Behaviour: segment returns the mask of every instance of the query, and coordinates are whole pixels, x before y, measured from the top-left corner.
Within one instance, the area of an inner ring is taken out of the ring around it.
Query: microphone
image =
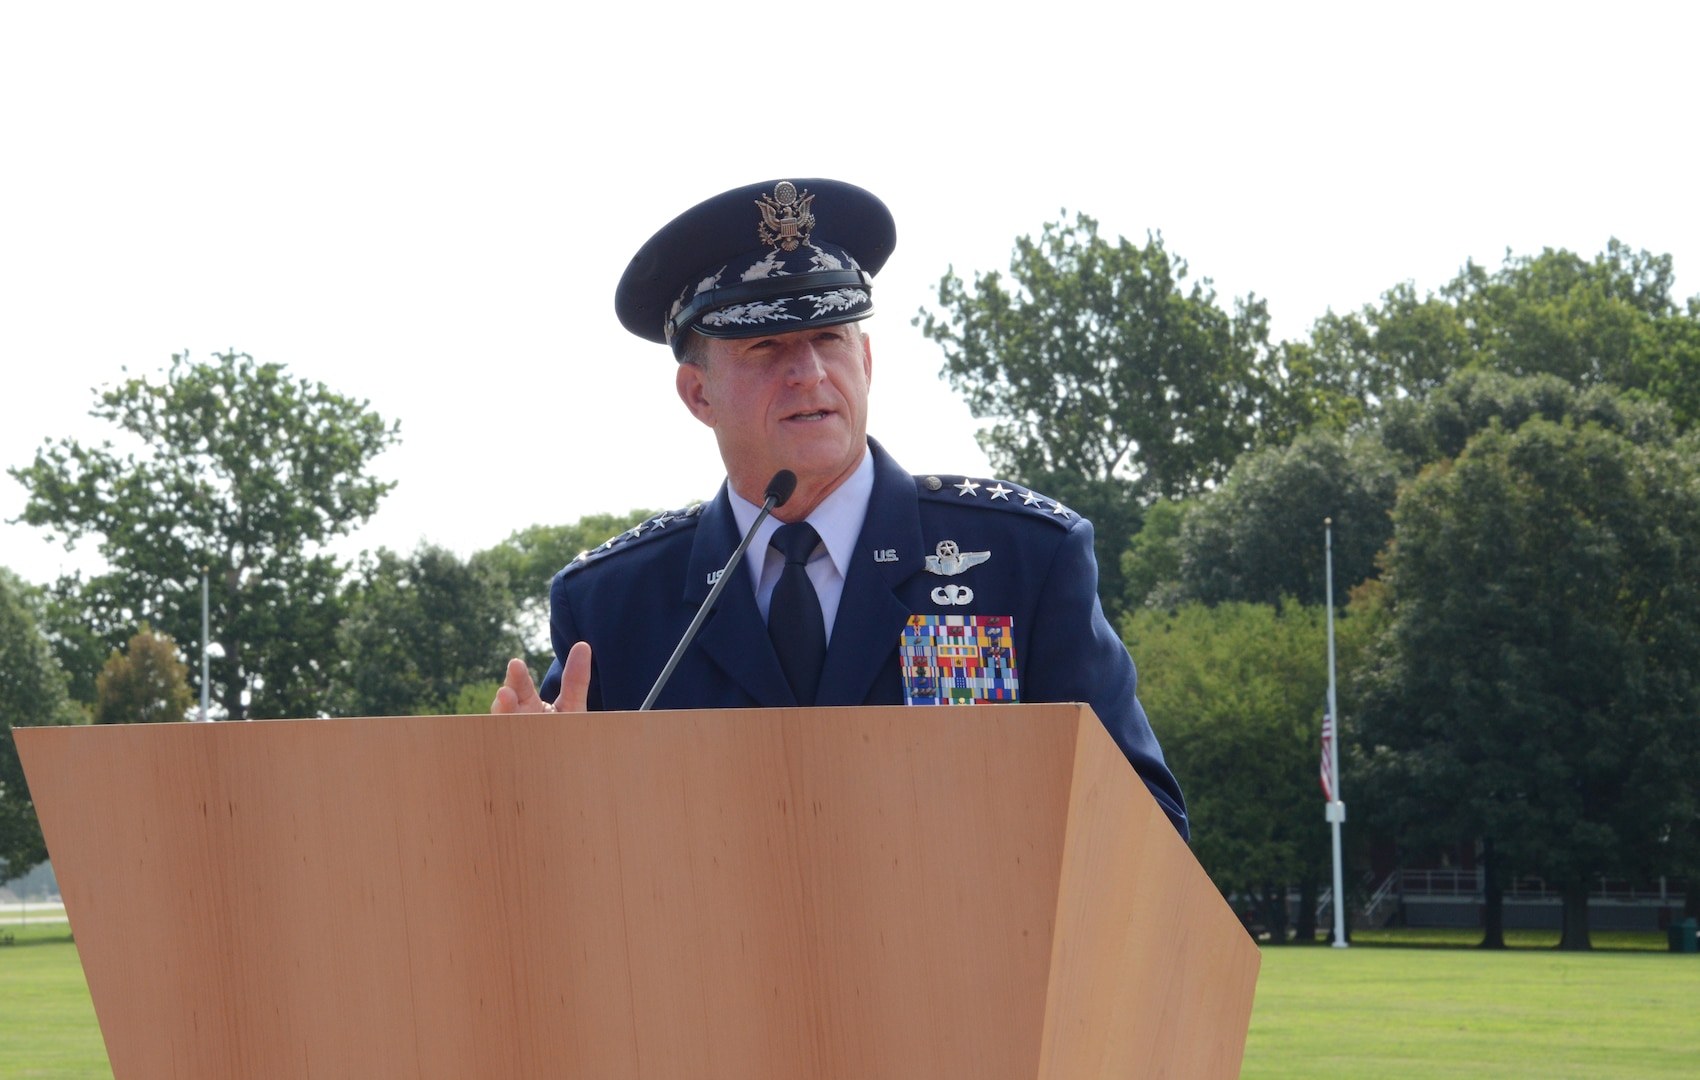
[[[745,554],[757,531],[773,509],[785,504],[797,487],[797,476],[791,471],[782,469],[773,476],[765,490],[765,500],[756,518],[723,569],[640,707],[638,711],[649,711],[684,654],[692,642],[739,561]]]
[[[763,517],[773,509],[783,506],[795,491],[797,484],[797,477],[792,471],[782,469],[774,475],[764,493],[766,500],[762,509]]]

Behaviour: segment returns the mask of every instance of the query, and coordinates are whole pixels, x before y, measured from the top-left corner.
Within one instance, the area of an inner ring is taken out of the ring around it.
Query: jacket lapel
[[[925,566],[915,482],[873,439],[868,440],[875,458],[875,481],[868,512],[848,570],[817,697],[822,705],[856,705],[865,701],[872,686],[897,649],[911,609],[897,597],[895,589]],[[875,553],[895,552],[895,561],[875,561]]]
[[[754,591],[745,560],[740,559],[694,642],[726,676],[762,707],[796,706],[796,698],[783,673],[754,600]],[[710,577],[723,568],[741,539],[724,484],[718,496],[704,507],[694,540],[683,599],[691,617],[711,590]]]

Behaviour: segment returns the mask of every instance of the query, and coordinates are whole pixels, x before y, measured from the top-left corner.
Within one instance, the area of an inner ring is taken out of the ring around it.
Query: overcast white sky
[[[635,247],[680,209],[730,186],[782,176],[838,176],[880,193],[898,217],[898,250],[877,283],[872,429],[911,470],[984,471],[971,417],[938,376],[942,356],[908,324],[943,272],[1005,269],[1013,238],[1075,209],[1097,215],[1109,236],[1157,231],[1228,299],[1252,291],[1268,298],[1279,337],[1299,337],[1325,308],[1355,309],[1402,279],[1435,289],[1464,263],[1561,246],[1592,256],[1611,238],[1675,256],[1680,296],[1700,291],[1697,3],[1166,4],[1157,10],[1052,2],[1022,6],[896,4],[626,5],[377,3],[155,3],[7,4],[0,15],[0,466],[24,465],[44,438],[104,436],[86,414],[95,386],[164,367],[173,351],[238,349],[359,398],[402,425],[403,443],[376,466],[400,485],[342,552],[432,540],[467,554],[529,524],[709,497],[722,477],[711,439],[676,403],[668,352],[624,334],[611,311],[613,286]],[[0,563],[37,582],[86,564],[22,525],[0,524]],[[24,489],[0,474],[0,520],[20,513]]]

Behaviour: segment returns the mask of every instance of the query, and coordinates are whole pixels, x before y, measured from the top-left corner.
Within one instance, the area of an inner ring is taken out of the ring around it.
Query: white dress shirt
[[[806,518],[822,539],[806,566],[820,603],[829,643],[855,544],[864,523],[874,483],[874,466],[871,451],[866,451],[859,467]],[[745,554],[746,564],[755,586],[756,602],[764,622],[768,615],[772,594],[784,564],[783,556],[768,545],[773,535],[783,523],[770,515],[761,525]],[[740,534],[748,531],[761,509],[729,488],[731,506]]]

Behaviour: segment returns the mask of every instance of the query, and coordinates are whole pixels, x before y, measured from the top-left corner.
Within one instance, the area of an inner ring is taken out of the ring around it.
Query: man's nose
[[[788,365],[788,381],[800,384],[815,383],[825,378],[826,366],[824,353],[816,342],[800,342],[793,348]]]

